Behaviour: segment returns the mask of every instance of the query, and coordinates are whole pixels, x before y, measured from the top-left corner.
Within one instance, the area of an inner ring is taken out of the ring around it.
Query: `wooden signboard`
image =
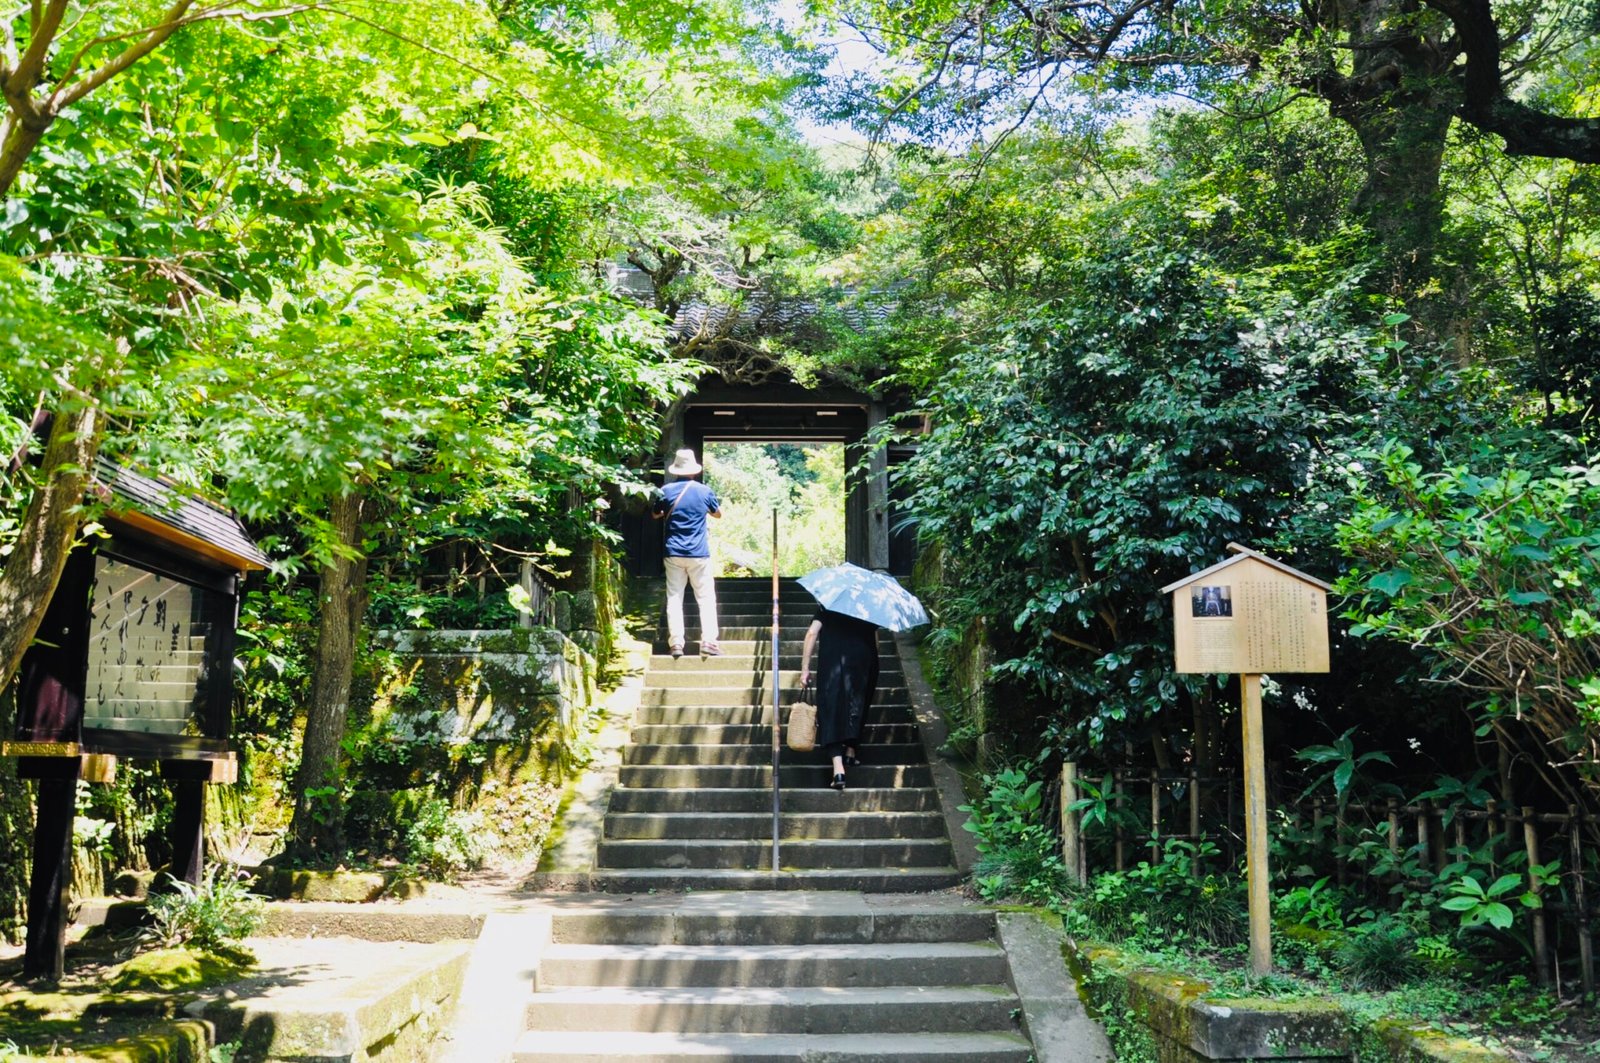
[[[1271,970],[1270,906],[1263,726],[1261,707],[1261,674],[1329,671],[1329,645],[1326,612],[1327,583],[1235,543],[1228,544],[1235,556],[1161,589],[1173,598],[1176,671],[1180,673],[1231,673],[1240,675],[1251,967],[1258,976]]]
[[[1177,673],[1263,674],[1328,672],[1329,650],[1326,610],[1327,584],[1256,553],[1244,550],[1226,561],[1162,589],[1172,595]]]
[[[100,459],[91,489],[109,504],[102,519],[108,533],[70,555],[35,639],[20,668],[15,732],[0,744],[0,755],[17,757],[17,775],[38,780],[24,975],[61,978],[77,782],[111,782],[120,758],[156,761],[174,789],[171,875],[198,884],[204,860],[204,785],[237,780],[237,762],[230,749],[233,650],[241,576],[267,562],[232,514],[176,490],[176,486]]]

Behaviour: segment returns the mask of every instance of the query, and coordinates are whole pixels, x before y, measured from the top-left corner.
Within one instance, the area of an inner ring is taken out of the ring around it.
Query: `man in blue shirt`
[[[691,449],[680,449],[666,472],[678,479],[664,487],[653,509],[653,517],[667,520],[665,569],[667,593],[667,611],[670,653],[675,659],[682,656],[685,644],[683,605],[686,584],[692,585],[701,619],[701,653],[705,656],[720,655],[715,589],[707,530],[707,517],[721,518],[720,503],[712,489],[693,480],[702,470]]]

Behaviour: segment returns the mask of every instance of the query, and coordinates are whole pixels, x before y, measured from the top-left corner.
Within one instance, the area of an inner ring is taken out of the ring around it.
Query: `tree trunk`
[[[300,766],[295,783],[295,808],[291,830],[289,854],[300,861],[342,852],[341,766],[339,762],[349,703],[357,635],[361,619],[366,560],[339,555],[321,569],[319,597],[321,619],[313,669],[313,682]],[[356,493],[333,499],[329,518],[341,545],[355,551],[360,545],[362,497]]]
[[[23,518],[20,535],[0,577],[0,683],[10,684],[45,614],[77,536],[82,502],[104,433],[99,411],[93,406],[55,416],[41,466],[41,478]]]
[[[1348,74],[1321,79],[1315,88],[1328,100],[1332,115],[1352,127],[1364,152],[1366,180],[1354,207],[1376,240],[1385,271],[1374,279],[1376,289],[1410,300],[1432,279],[1434,252],[1445,215],[1440,175],[1446,139],[1457,103],[1449,87],[1456,55],[1447,38],[1448,23],[1435,14],[1419,12],[1413,0],[1342,0],[1338,10],[1345,43],[1354,62]]]
[[[31,153],[49,127],[50,121],[27,124],[13,116],[5,123],[0,140],[0,198],[5,198]]]
[[[1362,146],[1366,168],[1365,181],[1354,207],[1378,243],[1386,270],[1379,280],[1388,293],[1409,300],[1433,277],[1434,252],[1444,221],[1444,198],[1439,178],[1452,114],[1423,99],[1394,98],[1358,108],[1347,118]]]

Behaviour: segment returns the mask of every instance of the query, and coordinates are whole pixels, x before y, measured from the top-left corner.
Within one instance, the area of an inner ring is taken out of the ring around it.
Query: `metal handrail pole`
[[[781,746],[780,659],[780,590],[778,566],[778,510],[774,507],[772,521],[772,631],[771,654],[772,694],[772,739],[771,748],[772,770],[772,840],[771,869],[774,876],[780,871],[780,768]]]

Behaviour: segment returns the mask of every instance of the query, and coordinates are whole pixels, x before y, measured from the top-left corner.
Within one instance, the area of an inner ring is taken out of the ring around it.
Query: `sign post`
[[[1251,969],[1257,976],[1269,973],[1272,963],[1265,758],[1261,699],[1263,673],[1325,673],[1330,669],[1326,606],[1327,583],[1232,542],[1228,545],[1235,556],[1161,589],[1173,596],[1175,669],[1179,673],[1232,673],[1240,676],[1244,779],[1245,822]]]

